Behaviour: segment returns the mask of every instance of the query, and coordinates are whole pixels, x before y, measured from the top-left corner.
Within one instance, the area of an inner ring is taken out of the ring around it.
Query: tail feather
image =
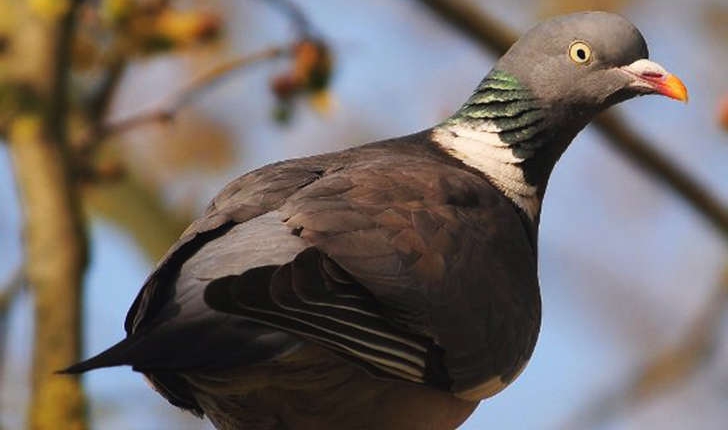
[[[104,351],[95,356],[88,359],[72,365],[62,370],[55,372],[61,374],[79,374],[93,369],[125,365],[131,365],[130,353],[136,343],[130,338],[126,338]]]

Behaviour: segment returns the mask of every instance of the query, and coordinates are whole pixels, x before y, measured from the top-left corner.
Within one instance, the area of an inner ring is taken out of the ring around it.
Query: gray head
[[[641,94],[657,93],[681,100],[687,100],[687,92],[681,82],[658,64],[647,60],[649,55],[646,42],[637,28],[624,18],[615,14],[603,12],[581,12],[554,18],[538,25],[521,37],[497,63],[495,69],[511,74],[523,85],[532,91],[545,106],[567,116],[582,114],[589,117],[611,105]]]
[[[554,18],[535,27],[519,39],[498,62],[459,111],[436,128],[433,139],[451,155],[483,172],[533,218],[537,218],[542,197],[551,171],[559,157],[579,131],[598,113],[611,105],[642,94],[656,93],[680,100],[687,101],[687,92],[681,81],[658,64],[649,60],[646,42],[638,30],[622,16],[601,12],[584,12]]]

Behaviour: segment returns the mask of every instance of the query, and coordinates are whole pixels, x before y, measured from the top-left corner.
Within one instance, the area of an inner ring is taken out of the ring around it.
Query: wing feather
[[[126,327],[130,333],[154,328],[157,320],[174,327],[176,308],[206,324],[224,315],[243,328],[245,321],[321,344],[382,376],[405,379],[456,391],[472,388],[494,376],[513,376],[531,352],[540,318],[532,226],[524,222],[514,205],[483,178],[458,165],[448,164],[424,145],[411,145],[404,151],[381,144],[341,153],[271,165],[234,181],[214,199],[204,216],[187,230],[150,277],[129,314]],[[235,337],[219,340],[223,348],[236,349]],[[286,255],[275,250],[277,242],[293,246]],[[229,265],[220,262],[220,255],[230,256]],[[185,292],[186,284],[198,293]]]
[[[335,290],[328,289],[326,284],[332,285],[333,279],[324,280],[325,273],[320,272],[320,260],[324,258],[315,248],[309,248],[296,256],[292,262],[279,267],[258,268],[236,277],[227,277],[213,281],[207,286],[205,300],[215,309],[233,313],[260,323],[298,334],[383,371],[388,374],[418,382],[424,382],[427,371],[427,354],[432,345],[430,340],[400,330],[393,326],[375,310],[379,305],[362,287],[357,295],[350,292],[339,298]],[[299,291],[305,291],[307,296],[317,296],[315,303],[302,298]],[[296,289],[295,284],[306,284],[306,289]],[[314,288],[319,289],[318,293],[311,293]]]

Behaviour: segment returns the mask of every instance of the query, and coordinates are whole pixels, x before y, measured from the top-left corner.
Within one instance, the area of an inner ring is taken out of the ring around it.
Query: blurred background
[[[246,171],[277,160],[338,149],[428,128],[456,110],[491,67],[504,43],[543,18],[575,10],[598,9],[620,12],[637,25],[649,43],[651,58],[682,78],[691,93],[688,106],[651,96],[624,103],[602,128],[590,127],[577,138],[555,169],[543,208],[540,237],[540,274],[544,311],[541,337],[529,366],[510,388],[481,404],[462,429],[723,429],[728,427],[728,185],[728,0],[493,0],[489,1],[379,0],[352,2],[325,0],[166,1],[162,0],[0,0],[0,429],[211,429],[210,424],[172,407],[126,367],[84,374],[81,389],[70,380],[49,373],[121,340],[125,313],[154,263],[221,186]],[[629,150],[631,141],[648,152]]]

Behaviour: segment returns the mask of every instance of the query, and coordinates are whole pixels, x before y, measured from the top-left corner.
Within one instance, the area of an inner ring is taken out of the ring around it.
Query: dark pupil
[[[584,49],[578,49],[577,52],[577,57],[581,60],[585,60],[586,58],[586,53]]]

